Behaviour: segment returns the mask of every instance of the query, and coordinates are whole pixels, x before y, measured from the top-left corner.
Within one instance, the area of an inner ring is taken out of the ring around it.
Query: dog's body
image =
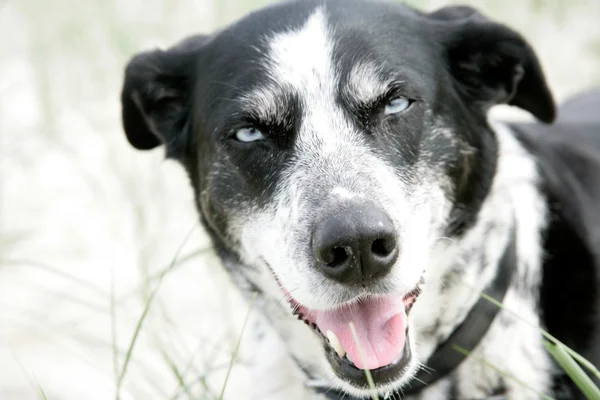
[[[481,302],[479,292],[499,287],[504,306],[534,324],[541,325],[594,363],[600,363],[600,177],[600,93],[591,93],[564,105],[556,125],[526,124],[489,124],[486,111],[495,104],[508,103],[525,109],[546,123],[555,119],[554,104],[535,54],[518,34],[464,7],[450,7],[427,15],[398,4],[332,0],[285,3],[257,12],[215,35],[191,37],[170,50],[139,54],[128,66],[123,96],[123,121],[129,141],[137,148],[150,149],[164,142],[168,155],[181,161],[190,175],[201,217],[226,268],[248,297],[257,292],[264,315],[256,325],[257,398],[305,398],[308,394],[370,396],[363,369],[370,369],[381,396],[411,392],[417,372]],[[422,399],[474,399],[503,394],[512,399],[529,399],[546,392],[558,398],[579,398],[580,394],[560,373],[545,350],[539,331],[502,310],[472,342],[474,353],[437,380],[411,394]],[[495,283],[508,270],[505,287]]]

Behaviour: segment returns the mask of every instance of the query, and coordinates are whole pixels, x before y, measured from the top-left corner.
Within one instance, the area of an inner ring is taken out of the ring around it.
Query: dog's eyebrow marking
[[[258,87],[240,97],[239,101],[240,107],[243,111],[249,114],[254,114],[262,120],[270,120],[276,113],[277,107],[276,96],[274,92],[266,87]]]
[[[373,102],[388,91],[390,87],[394,84],[394,80],[390,76],[381,66],[369,61],[365,61],[355,64],[348,74],[343,90],[345,90],[349,99],[356,101],[362,104]]]
[[[278,125],[285,125],[289,120],[290,111],[293,106],[294,100],[293,96],[288,90],[287,92],[276,84],[272,84],[256,88],[241,96],[238,101],[242,112],[248,115],[251,115],[263,122]]]

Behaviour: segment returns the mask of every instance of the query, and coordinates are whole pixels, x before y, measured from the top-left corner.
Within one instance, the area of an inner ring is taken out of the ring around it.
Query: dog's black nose
[[[394,225],[386,213],[371,203],[361,203],[332,214],[321,222],[313,232],[312,243],[314,254],[321,271],[327,276],[341,283],[348,284],[364,283],[383,276],[389,271],[395,262],[399,252]]]

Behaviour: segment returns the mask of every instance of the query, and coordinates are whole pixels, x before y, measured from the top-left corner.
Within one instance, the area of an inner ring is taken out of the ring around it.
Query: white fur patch
[[[269,69],[273,81],[298,95],[302,104],[304,122],[299,135],[299,146],[311,148],[318,146],[320,153],[327,154],[339,150],[339,144],[346,140],[353,140],[350,134],[353,129],[344,118],[335,100],[336,89],[339,81],[339,76],[332,62],[333,43],[330,37],[324,6],[316,9],[306,22],[299,30],[282,33],[270,38],[269,45]]]

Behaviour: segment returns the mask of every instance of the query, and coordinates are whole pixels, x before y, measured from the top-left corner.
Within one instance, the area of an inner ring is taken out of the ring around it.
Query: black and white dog
[[[256,399],[298,399],[312,396],[335,399],[368,398],[371,394],[365,372],[369,370],[380,398],[411,396],[421,399],[539,398],[541,392],[556,398],[574,399],[583,396],[551,361],[538,330],[480,297],[484,291],[528,321],[542,326],[598,366],[600,359],[600,92],[584,94],[563,105],[555,124],[501,124],[488,121],[487,111],[500,102],[522,108],[544,123],[554,122],[557,111],[534,51],[519,34],[467,7],[449,7],[425,14],[398,3],[351,0],[308,0],[280,3],[254,13],[215,34],[190,37],[170,49],[140,53],[128,64],[122,96],[123,122],[129,143],[141,150],[165,144],[167,156],[180,161],[189,174],[202,220],[221,259],[240,289],[250,297],[256,291],[264,315],[256,329]]]

